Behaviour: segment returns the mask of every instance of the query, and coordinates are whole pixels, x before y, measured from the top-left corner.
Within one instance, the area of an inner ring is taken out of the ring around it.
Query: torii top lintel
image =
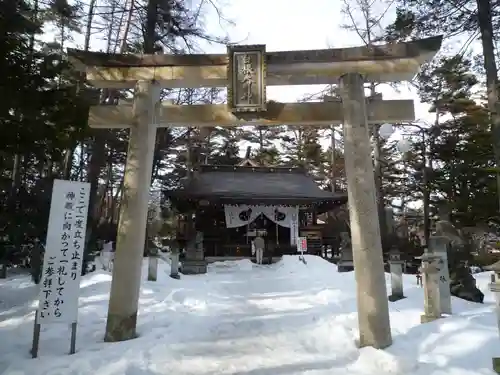
[[[368,82],[390,82],[411,80],[418,71],[421,65],[431,60],[441,47],[443,36],[438,36],[407,42],[349,48],[295,51],[265,52],[264,60],[266,71],[266,85],[303,85],[336,83],[339,77],[346,73],[355,72],[362,74]],[[166,87],[178,88],[223,87],[228,83],[228,66],[231,57],[226,54],[145,55],[135,54],[114,54],[68,49],[69,59],[76,68],[85,73],[89,82],[97,87],[106,88],[132,88],[138,80],[156,80]]]

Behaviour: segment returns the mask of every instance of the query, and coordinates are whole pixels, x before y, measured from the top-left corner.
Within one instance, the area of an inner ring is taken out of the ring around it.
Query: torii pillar
[[[133,112],[133,120],[130,127],[129,142],[123,182],[123,197],[120,206],[120,212],[117,237],[107,321],[106,332],[104,340],[112,342],[131,339],[136,337],[136,327],[138,307],[137,302],[139,298],[143,253],[146,231],[150,185],[153,163],[157,128],[153,122],[156,104],[159,99],[159,86],[151,81],[137,81],[135,89]]]
[[[348,73],[340,78],[340,92],[344,109],[344,154],[348,191],[348,202],[355,277],[357,286],[358,318],[360,336],[359,341],[359,347],[370,346],[378,348],[385,348],[392,344],[382,248],[373,166],[371,154],[372,152],[367,121],[363,76],[358,73]]]

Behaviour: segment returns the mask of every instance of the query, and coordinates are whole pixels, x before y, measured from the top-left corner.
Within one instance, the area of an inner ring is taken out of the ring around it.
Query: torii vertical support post
[[[359,342],[360,347],[371,346],[381,349],[390,346],[392,342],[383,259],[377,202],[375,195],[375,183],[371,152],[371,148],[367,120],[366,101],[364,93],[363,78],[359,73],[350,73],[340,77],[340,84],[344,115],[344,141],[348,196],[354,267],[357,289],[358,318],[360,335]]]
[[[155,106],[156,94],[154,84],[148,81],[137,81],[133,109],[133,122],[130,128],[129,143],[123,185],[123,199],[120,206],[120,217],[119,222],[107,321],[105,337],[105,341],[111,342],[132,339],[136,337],[136,327],[143,255],[147,221],[148,203],[156,134],[156,127],[152,122]]]

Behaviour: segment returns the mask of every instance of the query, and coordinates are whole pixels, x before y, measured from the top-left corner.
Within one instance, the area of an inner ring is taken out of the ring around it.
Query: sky
[[[230,35],[231,41],[240,44],[265,44],[267,51],[298,50],[351,47],[363,45],[362,39],[353,31],[345,30],[341,26],[351,22],[349,18],[341,12],[344,1],[340,0],[251,0],[221,0],[223,14],[229,19],[234,22],[234,26],[225,26],[224,30]],[[324,86],[286,86],[276,87],[268,87],[268,95],[269,99],[285,102],[292,102],[302,98],[308,94],[319,92]],[[428,112],[428,106],[419,102],[417,95],[409,89],[407,84],[399,87],[398,92],[387,85],[381,86],[377,91],[382,92],[384,99],[415,99],[416,118],[429,120],[433,117]],[[383,0],[375,0],[374,17],[386,13],[382,21],[383,26],[391,22],[395,15],[394,8],[387,11],[387,5],[383,4]],[[221,31],[216,13],[211,11],[207,16],[206,23],[207,29],[214,32]],[[205,47],[206,52],[217,53],[225,53],[225,46],[214,45]],[[364,22],[359,12],[352,9],[357,23]],[[349,1],[355,4],[354,0]]]

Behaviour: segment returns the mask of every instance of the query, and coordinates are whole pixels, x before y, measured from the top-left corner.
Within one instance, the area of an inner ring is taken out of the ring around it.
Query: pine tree
[[[490,120],[492,136],[491,140],[493,145],[496,168],[500,168],[500,114],[497,109],[499,99],[497,66],[495,58],[496,54],[495,45],[498,38],[498,32],[494,33],[500,21],[496,2],[493,3],[489,0],[466,0],[455,2],[440,0],[398,0],[397,5],[397,18],[387,29],[386,39],[393,41],[442,33],[447,37],[452,37],[460,35],[466,38],[466,42],[462,46],[459,52],[464,52],[479,35],[483,53],[478,60],[482,61],[486,79],[487,100],[491,118]],[[500,173],[497,173],[497,196],[500,203]]]
[[[257,162],[264,165],[275,165],[280,162],[279,153],[277,149],[277,146],[286,128],[282,126],[255,126],[248,130],[243,130],[242,135],[242,140],[246,141],[255,146],[251,156],[252,159]]]
[[[3,73],[0,84],[0,92],[5,98],[0,106],[0,129],[5,131],[0,144],[1,163],[5,163],[1,175],[1,188],[3,211],[7,213],[0,218],[0,229],[9,236],[4,236],[2,247],[10,247],[10,261],[19,262],[28,255],[24,249],[32,245],[36,241],[45,242],[45,229],[47,225],[52,179],[64,170],[64,151],[80,137],[86,124],[87,107],[78,94],[75,83],[75,77],[70,74],[68,65],[61,53],[62,41],[48,44],[39,42],[37,37],[42,31],[43,26],[50,25],[49,9],[39,9],[21,1],[7,1],[0,4],[0,30],[5,37],[0,42],[0,67]],[[67,13],[63,12],[57,18],[62,22],[66,22]],[[53,9],[51,14],[55,15],[58,9]],[[33,218],[27,221],[26,217]]]
[[[287,126],[287,134],[285,134],[280,137],[282,141],[282,147],[284,151],[284,162],[288,164],[304,167],[310,166],[318,166],[322,156],[321,153],[321,146],[319,143],[319,138],[318,129],[314,127],[298,126]]]
[[[433,167],[430,183],[434,204],[438,205],[444,202],[452,211],[454,218],[465,226],[496,219],[497,213],[495,202],[496,198],[494,157],[489,126],[488,110],[474,100],[474,96],[479,89],[479,81],[475,75],[471,73],[472,61],[460,55],[450,57],[442,58],[424,70],[419,78],[419,93],[422,101],[432,105],[432,110],[436,115],[436,123],[429,129],[426,148],[432,161]],[[421,161],[417,156],[412,164],[415,171],[412,177],[415,186],[422,186]],[[423,145],[417,142],[414,146],[416,150],[422,149]],[[420,153],[415,151],[411,153],[415,156]]]

